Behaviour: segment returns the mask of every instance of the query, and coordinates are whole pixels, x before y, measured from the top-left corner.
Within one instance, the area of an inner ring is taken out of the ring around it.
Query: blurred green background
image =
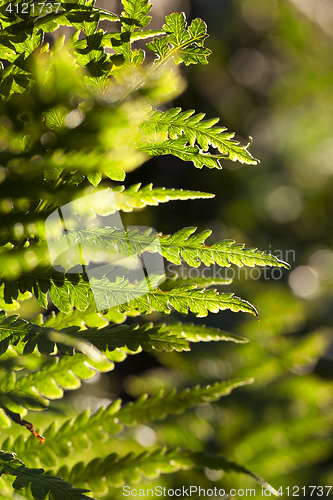
[[[152,160],[128,176],[126,183],[151,182],[155,185],[209,191],[216,194],[215,199],[182,203],[176,202],[143,212],[140,217],[159,230],[169,234],[187,225],[214,229],[210,242],[228,238],[266,250],[289,261],[292,266],[291,271],[258,273],[242,270],[229,288],[255,304],[258,309],[261,321],[226,312],[210,316],[201,322],[246,336],[251,343],[240,346],[223,344],[193,346],[191,353],[157,355],[158,366],[145,369],[143,359],[137,356],[134,374],[125,376],[132,360],[123,365],[123,389],[132,396],[161,387],[179,387],[239,376],[256,376],[254,385],[238,390],[220,402],[153,426],[155,436],[144,429],[136,438],[142,446],[144,433],[162,443],[206,448],[237,460],[263,476],[277,488],[284,486],[333,485],[332,459],[332,377],[333,257],[332,247],[333,211],[332,197],[333,181],[333,62],[332,55],[333,27],[333,5],[331,1],[295,0],[193,0],[189,2],[163,3],[164,14],[174,10],[184,10],[189,20],[199,16],[207,22],[210,36],[206,44],[213,52],[208,66],[193,66],[182,70],[188,82],[187,91],[171,105],[207,113],[208,118],[221,116],[221,124],[236,132],[239,140],[246,142],[249,136],[253,137],[252,153],[262,162],[257,166],[239,166],[224,161],[222,171],[194,170],[192,165],[167,156]],[[202,477],[196,472],[178,474],[178,484],[221,485],[227,489],[237,484],[240,489],[250,484],[245,478],[208,471]],[[294,489],[302,497],[305,491]]]
[[[127,401],[160,388],[184,387],[237,377],[256,377],[253,385],[238,389],[218,403],[203,405],[180,416],[122,432],[117,440],[101,447],[101,453],[113,451],[120,453],[153,448],[160,444],[191,447],[222,454],[243,464],[262,476],[276,488],[290,486],[333,485],[332,395],[333,359],[333,253],[332,249],[333,129],[333,4],[331,0],[215,0],[168,1],[154,0],[152,28],[158,29],[167,13],[184,10],[189,21],[198,16],[207,22],[210,36],[206,44],[213,52],[208,66],[195,66],[181,69],[189,84],[186,91],[167,107],[179,106],[207,113],[208,118],[221,116],[221,124],[236,132],[238,140],[247,142],[250,135],[253,139],[251,151],[262,162],[257,166],[241,166],[225,161],[222,171],[194,169],[193,165],[168,156],[153,159],[126,177],[125,186],[140,182],[169,187],[207,191],[217,194],[213,200],[174,202],[126,215],[125,223],[150,225],[166,235],[187,226],[198,226],[199,230],[214,229],[209,243],[227,238],[266,250],[290,262],[292,271],[236,271],[235,281],[228,289],[251,301],[259,311],[260,321],[224,311],[200,321],[190,314],[187,322],[198,322],[230,331],[249,338],[249,344],[194,344],[190,353],[165,353],[130,356],[112,372],[87,383],[69,399],[77,411],[89,406],[94,409],[118,396]],[[225,489],[254,487],[252,481],[236,474],[227,475],[207,469],[203,472],[185,471],[153,481],[144,480],[144,485],[220,487]],[[101,0],[96,4],[117,12],[122,9],[119,1]],[[183,319],[173,312],[167,319],[155,314],[143,319],[170,322]],[[123,498],[121,492],[110,491],[107,498]],[[69,32],[64,28],[55,32],[55,36]],[[295,489],[294,493],[304,497],[304,491]]]

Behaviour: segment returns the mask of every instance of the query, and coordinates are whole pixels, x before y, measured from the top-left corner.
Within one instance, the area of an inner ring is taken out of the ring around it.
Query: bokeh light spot
[[[319,281],[317,273],[309,266],[299,266],[290,274],[289,279],[289,284],[294,294],[300,297],[305,298],[313,296],[316,292],[319,286]]]
[[[287,186],[280,186],[269,193],[266,202],[266,208],[268,212],[272,219],[280,223],[290,222],[298,218],[301,213],[302,209],[302,202],[300,196],[296,190],[291,187]]]

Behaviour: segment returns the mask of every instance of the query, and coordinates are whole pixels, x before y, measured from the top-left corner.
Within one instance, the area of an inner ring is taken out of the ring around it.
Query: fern
[[[158,64],[165,63],[168,59],[173,58],[176,64],[183,62],[187,65],[192,64],[208,64],[207,58],[211,52],[209,49],[203,47],[203,43],[207,35],[207,28],[205,23],[200,19],[194,19],[189,27],[187,28],[185,17],[183,13],[174,13],[166,17],[166,22],[163,28],[167,36],[160,39],[155,38],[154,41],[147,44],[148,48],[157,54],[158,58]]]
[[[256,265],[263,266],[276,266],[289,268],[289,265],[273,256],[265,253],[254,248],[246,249],[244,244],[238,244],[233,240],[226,240],[216,243],[209,247],[203,244],[212,231],[208,230],[193,236],[192,235],[197,229],[194,227],[185,228],[170,236],[161,236],[161,245],[163,256],[175,264],[181,264],[181,257],[192,267],[197,267],[202,263],[208,266],[215,263],[224,267],[230,267],[231,263],[241,267],[246,266],[253,267]]]
[[[201,192],[161,188],[153,188],[152,183],[142,188],[141,189],[141,184],[137,184],[125,190],[123,186],[115,191],[115,199],[119,210],[126,211],[132,211],[133,208],[143,208],[146,206],[156,206],[160,203],[165,203],[172,200],[205,199],[214,197],[215,195],[208,193]]]
[[[10,344],[16,344],[20,342],[24,345],[23,354],[29,354],[37,347],[40,354],[52,354],[57,352],[74,355],[74,348],[83,352],[94,361],[103,361],[103,356],[98,357],[97,353],[89,348],[91,344],[102,352],[125,348],[134,353],[143,350],[150,352],[151,350],[166,351],[177,351],[190,350],[189,342],[208,341],[232,341],[238,343],[248,342],[244,338],[212,328],[190,324],[174,323],[169,326],[165,324],[155,325],[151,323],[113,326],[109,325],[100,328],[100,326],[105,325],[105,319],[100,321],[98,316],[91,313],[92,320],[99,328],[93,327],[82,329],[82,312],[76,321],[73,313],[66,318],[73,325],[64,329],[65,323],[60,314],[49,320],[45,324],[54,326],[60,330],[46,326],[40,321],[40,325],[23,320],[16,316],[6,317],[5,313],[0,311],[0,351],[3,355],[7,350]],[[64,334],[59,336],[59,331]]]
[[[8,474],[16,477],[13,483],[13,488],[18,490],[30,484],[33,497],[37,500],[43,500],[48,497],[49,491],[53,496],[53,498],[58,499],[80,500],[88,497],[82,494],[90,491],[90,490],[79,488],[74,488],[72,485],[58,477],[45,475],[43,469],[29,469],[19,460],[14,456],[16,454],[0,451],[0,475],[4,474]]]
[[[80,327],[73,326],[69,328],[59,330],[65,334],[62,338],[78,349],[84,350],[86,344],[92,344],[101,351],[112,350],[125,347],[132,352],[137,352],[139,348],[148,351],[153,349],[170,351],[175,350],[189,350],[188,342],[181,334],[181,329],[178,335],[173,334],[163,325],[159,326],[149,323],[141,326],[139,324],[129,325],[107,326],[103,328],[89,328],[80,331]],[[38,325],[24,321],[17,316],[6,317],[4,313],[0,311],[0,332],[1,338],[0,347],[2,354],[6,351],[10,343],[16,343],[20,341],[26,344],[22,354],[31,353],[36,346],[41,354],[51,354],[58,351],[64,354],[73,354],[73,349],[52,339],[57,337],[58,330]],[[86,352],[89,356],[89,347]]]
[[[226,133],[226,127],[215,127],[219,119],[203,120],[205,113],[197,114],[192,110],[182,112],[181,108],[175,108],[165,112],[152,110],[148,119],[143,125],[143,130],[148,134],[154,133],[163,135],[165,139],[169,138],[175,140],[184,135],[192,148],[194,147],[197,142],[202,151],[208,152],[209,145],[214,147],[228,159],[243,163],[256,165],[258,163],[247,150],[248,146],[241,146],[238,141],[233,140],[235,133]]]
[[[248,341],[246,338],[226,332],[222,331],[218,329],[201,325],[178,323],[174,323],[165,327],[170,329],[173,333],[181,332],[185,336],[188,341],[193,342],[198,342],[205,341],[203,342],[214,341],[229,341],[237,343],[247,343]]]
[[[188,26],[183,12],[168,15],[161,29],[149,30],[151,3],[147,0],[122,0],[123,10],[120,15],[95,7],[94,0],[71,2],[61,1],[58,12],[35,12],[31,3],[27,14],[2,1],[0,7],[1,37],[0,58],[6,62],[0,75],[1,137],[0,208],[2,224],[0,235],[0,424],[7,428],[11,422],[18,424],[15,439],[10,435],[1,445],[6,451],[0,452],[0,475],[14,475],[13,489],[20,489],[19,498],[72,500],[87,497],[88,490],[76,487],[89,484],[95,494],[114,486],[183,469],[207,467],[246,474],[268,488],[266,483],[247,469],[218,455],[211,456],[202,451],[163,448],[139,454],[108,455],[111,438],[125,427],[182,414],[187,409],[203,403],[217,401],[235,388],[251,382],[244,370],[244,376],[184,390],[175,388],[140,397],[135,402],[123,405],[117,400],[93,414],[73,410],[73,417],[62,422],[59,429],[54,421],[40,436],[31,423],[21,418],[30,410],[45,410],[67,390],[75,390],[99,372],[109,372],[129,354],[152,351],[162,357],[171,350],[176,359],[191,348],[191,343],[214,341],[246,343],[247,339],[212,327],[172,321],[168,324],[144,322],[140,316],[168,314],[172,311],[202,317],[225,310],[259,315],[251,303],[230,293],[217,292],[211,285],[229,285],[233,280],[212,276],[190,279],[176,274],[163,282],[157,273],[149,275],[149,292],[144,294],[148,281],[131,282],[118,276],[111,268],[105,276],[88,279],[88,273],[59,272],[51,267],[46,238],[45,221],[54,211],[89,193],[110,187],[109,180],[119,182],[151,156],[171,155],[194,163],[195,167],[222,168],[220,161],[226,159],[254,165],[258,162],[249,151],[249,145],[242,145],[215,119],[205,119],[205,115],[177,108],[164,111],[157,110],[176,96],[180,77],[172,64],[207,64],[211,51],[203,45],[208,35],[205,22],[196,18]],[[289,268],[288,264],[259,250],[228,240],[206,245],[210,229],[194,235],[196,228],[186,227],[171,235],[158,234],[160,247],[156,248],[154,232],[143,234],[133,227],[126,232],[110,225],[99,229],[88,224],[85,229],[68,231],[67,238],[73,244],[88,245],[91,252],[127,249],[129,236],[134,250],[140,257],[145,252],[157,253],[176,266],[184,262],[191,268],[206,266],[275,266]],[[130,212],[174,200],[210,199],[214,194],[183,189],[144,187],[139,183],[129,187],[111,184],[117,206],[90,207],[92,211],[105,219],[116,210]],[[56,32],[60,25],[72,28],[73,36],[56,40],[51,49],[44,41],[46,34]],[[43,469],[30,469],[14,456],[13,451],[29,465],[59,468],[57,476],[45,474]],[[36,316],[27,300],[34,296],[46,314]],[[110,33],[98,28],[101,20],[118,24]],[[10,497],[6,477],[0,484],[1,495]],[[89,455],[76,465],[77,454],[89,449]],[[21,316],[5,314],[7,310],[25,311]],[[131,449],[133,442],[125,436],[124,449]],[[124,324],[127,317],[138,317],[135,323]],[[72,454],[67,465],[62,459]],[[145,42],[150,59],[146,61]],[[24,437],[27,430],[32,433],[28,439]]]
[[[1,379],[0,402],[1,408],[7,408],[11,411],[21,413],[23,408],[38,410],[45,409],[48,405],[48,399],[58,399],[63,397],[63,389],[70,390],[74,390],[81,386],[81,380],[86,380],[95,376],[97,370],[103,372],[111,371],[114,367],[114,363],[106,359],[98,362],[94,361],[79,353],[72,358],[68,357],[58,358],[53,358],[39,370],[27,376],[22,376],[16,380],[16,372],[9,372]]]
[[[83,462],[77,463],[70,472],[65,466],[59,470],[58,474],[75,483],[80,484],[95,484],[96,473],[101,472],[107,479],[108,485],[120,487],[126,482],[137,483],[144,477],[151,479],[158,477],[162,474],[168,474],[182,469],[197,468],[202,468],[206,467],[215,470],[222,470],[226,472],[240,472],[250,476],[263,486],[269,487],[265,481],[251,472],[247,469],[221,456],[208,455],[203,452],[197,452],[189,450],[173,449],[169,450],[163,449],[159,449],[152,452],[146,451],[136,455],[133,453],[121,458],[114,453],[103,459],[97,458],[92,461],[85,467]],[[270,490],[274,495],[279,496],[278,492],[270,487]]]
[[[88,307],[89,300],[96,307],[95,303],[103,304],[102,310],[114,307],[117,311],[124,312],[134,310],[142,314],[149,314],[154,310],[164,314],[170,314],[172,308],[184,315],[190,311],[198,317],[207,317],[208,311],[216,313],[221,310],[229,309],[235,312],[240,311],[258,315],[255,307],[247,301],[237,297],[230,293],[219,293],[214,289],[209,290],[198,288],[196,284],[182,285],[174,288],[169,292],[164,292],[157,288],[153,289],[148,293],[141,295],[141,286],[146,286],[145,278],[137,284],[133,284],[118,277],[115,281],[111,281],[106,277],[99,279],[93,278],[88,281],[86,277],[73,274],[62,274],[51,269],[45,272],[23,275],[18,282],[11,282],[11,288],[7,287],[9,296],[15,299],[20,286],[29,291],[34,291],[39,304],[47,308],[47,292],[49,291],[51,300],[60,311],[69,313],[72,305],[83,311]],[[123,297],[121,305],[114,306],[114,299],[119,303],[119,297]],[[151,286],[155,286],[152,275],[150,279]]]
[[[160,204],[175,200],[204,199],[215,197],[215,195],[198,191],[191,191],[179,189],[154,188],[152,184],[142,187],[140,183],[125,189],[125,186],[116,186],[112,189],[118,210],[128,212],[148,206],[156,206]],[[2,226],[1,243],[4,245],[9,242],[14,243],[23,238],[18,238],[13,229],[16,223],[23,226],[23,237],[28,239],[29,235],[29,227],[34,224],[35,235],[45,240],[45,226],[44,219],[54,211],[49,209],[42,212],[33,212],[26,214],[11,212],[2,216]],[[43,194],[45,195],[45,187],[39,186],[34,183],[29,183],[29,192],[37,197]],[[93,180],[93,173],[90,176],[90,182],[97,185],[101,180],[101,176]],[[16,194],[19,198],[23,197],[25,190]],[[7,269],[7,274],[9,265],[3,265],[1,269]],[[62,199],[62,194],[58,192],[59,199]],[[42,250],[37,249],[41,254]]]
[[[223,155],[213,155],[202,152],[198,147],[187,145],[187,139],[180,138],[175,140],[169,140],[162,142],[145,142],[143,145],[139,146],[141,151],[149,154],[152,156],[168,155],[169,154],[176,156],[184,161],[192,161],[196,168],[200,168],[204,167],[222,169],[222,165],[218,162],[223,158]]]
[[[123,27],[124,31],[132,31],[137,28],[141,28],[145,26],[149,23],[151,18],[147,15],[151,8],[151,4],[148,3],[148,0],[122,0],[124,10],[122,13],[122,17]]]
[[[171,414],[178,414],[193,406],[210,401],[215,401],[229,394],[234,388],[251,383],[251,379],[247,380],[237,380],[219,383],[205,387],[196,387],[192,389],[187,389],[178,393],[174,390],[167,392],[162,391],[151,397],[144,395],[135,402],[122,406],[120,399],[114,402],[106,408],[102,408],[96,413],[91,416],[88,409],[73,419],[68,419],[58,430],[53,422],[43,433],[45,440],[43,448],[39,448],[37,440],[29,438],[24,442],[20,437],[15,442],[7,440],[1,444],[4,449],[12,448],[31,464],[38,465],[38,458],[42,464],[53,466],[57,463],[56,456],[67,456],[73,449],[77,451],[89,448],[89,440],[93,442],[105,440],[107,436],[119,432],[125,424],[131,426],[135,425],[139,422],[145,422],[156,419],[162,419]]]
[[[259,266],[273,266],[289,268],[290,266],[273,255],[267,254],[254,248],[246,249],[244,244],[238,244],[233,240],[224,240],[209,246],[205,245],[205,241],[213,231],[207,230],[195,235],[196,227],[187,227],[170,236],[160,234],[160,240],[161,254],[169,261],[177,265],[181,264],[182,259],[192,267],[199,267],[202,262],[207,266],[214,264],[224,267],[228,267],[232,264],[242,267],[246,266],[250,267]],[[127,231],[105,227],[101,229],[72,231],[68,235],[69,241],[84,244],[89,240],[89,246],[96,245],[97,248],[106,248],[116,245],[121,248],[126,248],[128,238],[130,238],[132,251],[140,255],[145,251],[159,251],[158,245],[148,246],[155,241],[155,235],[142,235],[138,229],[131,229]]]

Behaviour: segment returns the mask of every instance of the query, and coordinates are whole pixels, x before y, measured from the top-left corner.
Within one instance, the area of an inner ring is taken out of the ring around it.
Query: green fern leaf
[[[191,342],[207,341],[231,341],[237,343],[247,343],[248,339],[237,335],[204,325],[197,325],[189,323],[174,322],[176,323],[165,324],[165,323],[156,325],[160,330],[161,333],[166,332],[171,332],[179,337],[182,336]],[[45,322],[40,321],[38,324],[54,327],[60,329],[66,326],[83,326],[83,322],[87,327],[91,326],[98,328],[106,326],[110,312],[103,316],[95,312],[91,309],[86,311],[82,312],[75,310],[68,314],[60,313],[48,316]],[[122,338],[124,337],[122,333]]]
[[[22,415],[26,413],[22,408],[38,410],[44,409],[47,407],[49,399],[58,399],[63,397],[63,389],[70,390],[77,389],[81,384],[81,380],[86,380],[95,376],[97,371],[104,372],[111,371],[114,367],[114,363],[105,358],[102,362],[97,362],[93,361],[82,354],[78,353],[73,357],[54,358],[37,371],[27,376],[22,376],[16,380],[15,372],[9,372],[2,378],[0,386],[0,406]]]
[[[35,30],[31,36],[27,36],[27,32],[30,24],[30,29],[32,28],[31,23],[20,22],[15,24],[15,27],[8,27],[1,31],[4,38],[4,45],[7,46],[6,52],[9,56],[9,61],[11,64],[1,73],[0,94],[1,98],[6,98],[14,93],[22,94],[31,84],[31,76],[28,63],[29,57],[40,45],[43,39],[43,34],[41,30]],[[15,48],[12,54],[8,54],[8,46]]]
[[[173,289],[169,292],[153,291],[148,296],[149,300],[153,308],[163,313],[168,314],[172,307],[183,315],[187,315],[189,310],[198,317],[204,317],[208,315],[208,311],[216,313],[220,310],[229,309],[234,312],[247,312],[257,316],[258,314],[255,308],[250,303],[231,294],[219,293],[214,289],[204,290],[206,289],[198,289],[194,283],[187,285],[182,285]]]
[[[82,494],[90,491],[90,490],[74,487],[69,483],[58,477],[45,475],[43,469],[28,469],[21,460],[17,459],[15,454],[6,452],[0,451],[0,475],[4,474],[8,474],[16,477],[12,485],[15,490],[18,490],[31,484],[31,490],[33,497],[37,500],[43,500],[49,497],[50,492],[55,500],[81,500],[89,498]]]
[[[122,31],[132,31],[137,28],[141,28],[149,24],[151,18],[147,15],[149,12],[152,6],[147,0],[122,0],[122,2],[124,9],[122,13]]]
[[[181,108],[173,108],[166,112],[152,110],[147,120],[142,127],[144,131],[148,134],[154,133],[163,134],[165,139],[169,138],[175,140],[184,135],[193,148],[197,142],[202,151],[208,151],[209,146],[214,147],[228,159],[243,163],[256,165],[259,162],[251,155],[247,149],[249,145],[243,146],[234,140],[235,133],[227,133],[225,127],[219,127],[215,126],[219,119],[203,120],[205,113],[197,114],[192,110],[182,112]]]
[[[179,138],[174,140],[170,139],[163,142],[145,142],[138,145],[139,150],[152,156],[168,155],[169,154],[173,155],[185,161],[192,161],[195,167],[200,169],[204,167],[222,169],[222,165],[218,162],[226,156],[224,155],[213,155],[202,151],[196,146],[188,145],[188,142],[186,138]]]
[[[77,30],[82,31],[87,36],[94,35],[97,29],[99,20],[99,13],[97,9],[93,10],[93,2],[87,2],[84,4],[79,1],[73,10],[72,5],[64,4],[62,5],[68,10],[66,16],[71,25]]]
[[[141,187],[141,183],[129,187],[126,190],[124,186],[115,189],[115,199],[119,210],[126,211],[131,211],[135,208],[142,208],[146,206],[156,206],[160,203],[165,203],[169,201],[176,200],[203,199],[212,198],[216,195],[198,191],[190,191],[179,189],[153,188],[153,184],[148,184],[147,186]]]
[[[99,349],[104,352],[107,350],[112,351],[118,348],[125,348],[135,353],[142,350],[150,352],[151,350],[164,351],[182,351],[190,350],[187,340],[180,335],[174,335],[163,325],[158,325],[154,326],[151,322],[140,326],[139,324],[128,325],[108,326],[100,329],[90,328],[81,331],[77,333],[77,338],[86,340],[90,342]]]
[[[163,28],[167,36],[160,39],[156,38],[146,46],[151,50],[156,53],[159,59],[156,66],[169,59],[173,58],[176,64],[183,62],[187,65],[192,64],[207,64],[207,58],[212,52],[208,49],[203,47],[203,43],[207,35],[207,25],[200,19],[194,19],[187,29],[184,13],[173,13],[166,17],[166,22]]]
[[[224,382],[217,382],[211,386],[203,387],[197,386],[177,393],[175,388],[165,393],[163,389],[155,395],[148,398],[148,394],[143,396],[133,403],[130,403],[119,410],[117,417],[120,422],[129,425],[134,425],[139,422],[144,422],[155,419],[163,419],[168,415],[182,413],[188,408],[203,403],[217,400],[224,396],[229,395],[234,388],[253,383],[253,379],[248,379],[244,380],[232,380]]]
[[[256,309],[248,302],[231,294],[219,293],[214,289],[198,289],[196,284],[183,285],[166,292],[154,287],[154,281],[158,282],[160,275],[150,276],[151,292],[142,295],[141,288],[148,286],[145,278],[135,285],[119,277],[114,281],[110,281],[107,277],[100,279],[93,278],[88,281],[83,275],[63,274],[51,269],[37,274],[36,270],[32,273],[22,276],[18,282],[10,282],[6,300],[10,303],[10,297],[16,298],[17,290],[22,286],[29,291],[34,291],[37,300],[42,307],[47,307],[47,292],[49,291],[50,297],[55,306],[62,312],[70,312],[72,305],[81,310],[86,310],[90,301],[93,306],[98,303],[100,308],[103,303],[103,309],[114,307],[117,311],[124,312],[135,310],[141,314],[149,314],[154,310],[166,314],[170,314],[172,307],[185,316],[190,311],[198,317],[204,317],[208,315],[208,311],[216,313],[222,310],[229,309],[235,312],[244,311],[258,316]],[[5,293],[6,297],[6,288],[9,282],[6,282]]]
[[[203,387],[198,386],[191,389],[187,389],[178,393],[174,390],[166,392],[162,391],[151,397],[144,395],[135,402],[122,406],[120,400],[115,401],[106,408],[102,408],[91,417],[88,409],[74,419],[67,420],[58,431],[54,423],[49,426],[44,433],[45,441],[42,448],[38,447],[37,440],[30,437],[25,441],[19,436],[15,441],[8,439],[2,444],[2,448],[13,450],[31,464],[37,465],[37,456],[43,465],[53,465],[57,463],[56,456],[67,456],[73,448],[78,451],[89,447],[89,440],[95,442],[105,440],[107,436],[117,433],[126,425],[134,426],[138,422],[145,422],[156,419],[163,419],[168,415],[182,413],[187,409],[199,404],[217,400],[229,394],[233,389],[251,383],[252,379],[240,380],[217,382],[211,386]]]
[[[152,452],[146,451],[139,454],[130,453],[124,457],[120,457],[114,453],[111,454],[104,459],[100,458],[96,458],[86,466],[81,462],[77,463],[70,472],[67,467],[62,467],[57,473],[75,484],[82,485],[89,484],[90,482],[95,484],[96,476],[106,477],[108,486],[122,487],[125,483],[139,483],[143,477],[151,479],[159,477],[162,474],[172,473],[178,470],[186,470],[194,468],[202,468],[207,467],[214,470],[223,470],[226,472],[235,472],[244,474],[249,476],[264,487],[268,489],[275,495],[279,496],[275,489],[273,488],[261,478],[246,468],[221,456],[215,455],[208,455],[201,451],[196,451],[176,449],[168,449],[162,448]]]
[[[47,334],[52,329],[43,328],[35,324],[26,321],[15,315],[7,317],[4,311],[0,311],[0,355],[2,355],[7,349],[10,343],[16,343],[19,341],[26,341],[36,339],[36,344],[39,348],[39,352],[50,354],[54,352],[55,348],[55,343],[50,342]]]
[[[276,257],[253,248],[246,249],[244,244],[238,244],[233,240],[225,240],[215,243],[211,246],[207,246],[203,244],[212,231],[207,230],[193,236],[191,235],[198,229],[194,227],[187,227],[170,236],[161,236],[160,241],[163,256],[168,260],[176,264],[181,264],[181,258],[190,265],[194,267],[199,267],[201,262],[207,266],[215,263],[223,267],[229,267],[232,263],[240,267],[246,266],[250,267],[259,266],[273,266],[290,268],[289,264],[280,260]]]
[[[170,330],[173,334],[183,334],[189,342],[198,342],[205,341],[203,342],[218,341],[231,341],[237,343],[246,343],[249,341],[246,338],[236,335],[214,328],[203,325],[199,325],[176,322],[166,325],[166,328]]]
[[[28,343],[23,353],[31,352],[36,346],[41,354],[52,354],[57,351],[66,354],[74,354],[73,346],[83,351],[86,343],[88,347],[92,344],[101,351],[111,351],[120,348],[126,348],[130,351],[137,352],[142,349],[147,351],[156,350],[176,351],[189,350],[188,342],[180,335],[174,335],[162,325],[154,326],[151,322],[141,326],[138,324],[113,326],[109,325],[102,328],[88,328],[80,331],[80,326],[65,328],[61,324],[60,331],[63,335],[58,337],[67,345],[52,339],[57,338],[58,330],[30,323],[16,316],[11,316],[7,318],[4,312],[0,310],[0,355],[6,351],[10,343],[24,342]],[[86,353],[89,357],[89,348]],[[102,361],[102,357],[98,358]]]
[[[246,249],[244,244],[238,244],[233,240],[223,240],[210,246],[205,245],[206,239],[213,233],[210,229],[194,235],[197,227],[186,227],[171,235],[160,235],[161,254],[169,261],[179,266],[183,260],[193,267],[199,267],[201,263],[209,266],[215,263],[222,267],[229,267],[233,264],[239,267],[271,266],[290,268],[289,264],[271,255],[253,248]],[[90,244],[102,249],[116,244],[120,248],[126,248],[128,238],[130,238],[132,251],[140,255],[146,250],[157,251],[158,249],[156,245],[149,247],[150,243],[154,243],[155,235],[142,235],[139,230],[133,229],[126,231],[106,227],[102,229],[72,231],[68,236],[73,243],[78,242],[83,245],[87,244],[87,237]]]
[[[119,312],[120,319],[116,321],[94,311],[90,305],[85,311],[80,311],[76,309],[71,309],[70,313],[65,313],[59,312],[56,314],[53,312],[44,319],[42,315],[39,315],[33,319],[33,322],[39,325],[60,329],[73,326],[86,327],[93,327],[98,328],[106,326],[110,323],[122,323],[126,318],[125,314],[123,318]]]
[[[90,312],[91,319],[87,318],[88,323],[96,325],[82,330],[82,313],[76,310],[69,314],[60,313],[48,319],[44,327],[42,321],[30,323],[16,316],[6,317],[4,312],[0,310],[0,356],[6,352],[10,344],[15,345],[19,342],[26,344],[23,350],[23,355],[32,352],[36,346],[41,354],[52,354],[58,351],[64,354],[74,354],[74,348],[83,352],[92,360],[104,362],[102,355],[96,356],[95,352],[91,353],[89,348],[91,344],[103,352],[126,348],[126,350],[136,353],[142,350],[149,351],[153,350],[164,351],[179,351],[190,350],[188,341],[192,342],[217,340],[240,342],[248,342],[244,338],[216,329],[198,325],[177,323],[153,325],[152,323],[113,326],[104,324],[109,322],[96,313]],[[66,320],[70,327],[63,324]],[[55,340],[60,332],[59,341]]]

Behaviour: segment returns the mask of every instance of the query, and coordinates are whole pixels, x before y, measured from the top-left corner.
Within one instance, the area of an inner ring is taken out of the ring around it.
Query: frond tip
[[[168,144],[167,139],[176,140],[182,137],[186,138],[192,148],[197,144],[202,151],[207,152],[210,146],[216,149],[224,156],[220,157],[245,164],[250,164],[254,165],[258,164],[258,160],[253,157],[248,150],[251,143],[251,137],[248,144],[244,146],[234,139],[235,133],[227,131],[225,127],[216,126],[219,120],[218,118],[204,120],[205,114],[203,113],[195,114],[195,110],[182,111],[180,107],[176,107],[165,112],[158,110],[152,110],[149,115],[147,120],[143,123],[142,128],[146,133],[161,134],[165,141],[164,143],[167,148]]]
[[[255,248],[245,248],[245,244],[238,244],[233,240],[223,240],[210,246],[205,245],[205,241],[212,232],[211,230],[207,230],[195,235],[193,235],[197,228],[195,227],[187,227],[169,236],[160,235],[160,242],[163,256],[168,260],[178,265],[181,265],[181,258],[190,265],[197,268],[202,263],[208,266],[215,263],[222,267],[229,267],[233,264],[239,267],[272,266],[282,267],[289,269],[290,265],[274,256],[266,253]]]
[[[141,187],[141,182],[125,190],[124,185],[114,190],[117,207],[120,210],[128,212],[136,208],[142,208],[146,206],[154,206],[174,200],[187,200],[212,198],[216,195],[210,193],[171,188],[171,189],[162,187],[160,188],[154,188],[152,184],[148,184],[147,186]]]

